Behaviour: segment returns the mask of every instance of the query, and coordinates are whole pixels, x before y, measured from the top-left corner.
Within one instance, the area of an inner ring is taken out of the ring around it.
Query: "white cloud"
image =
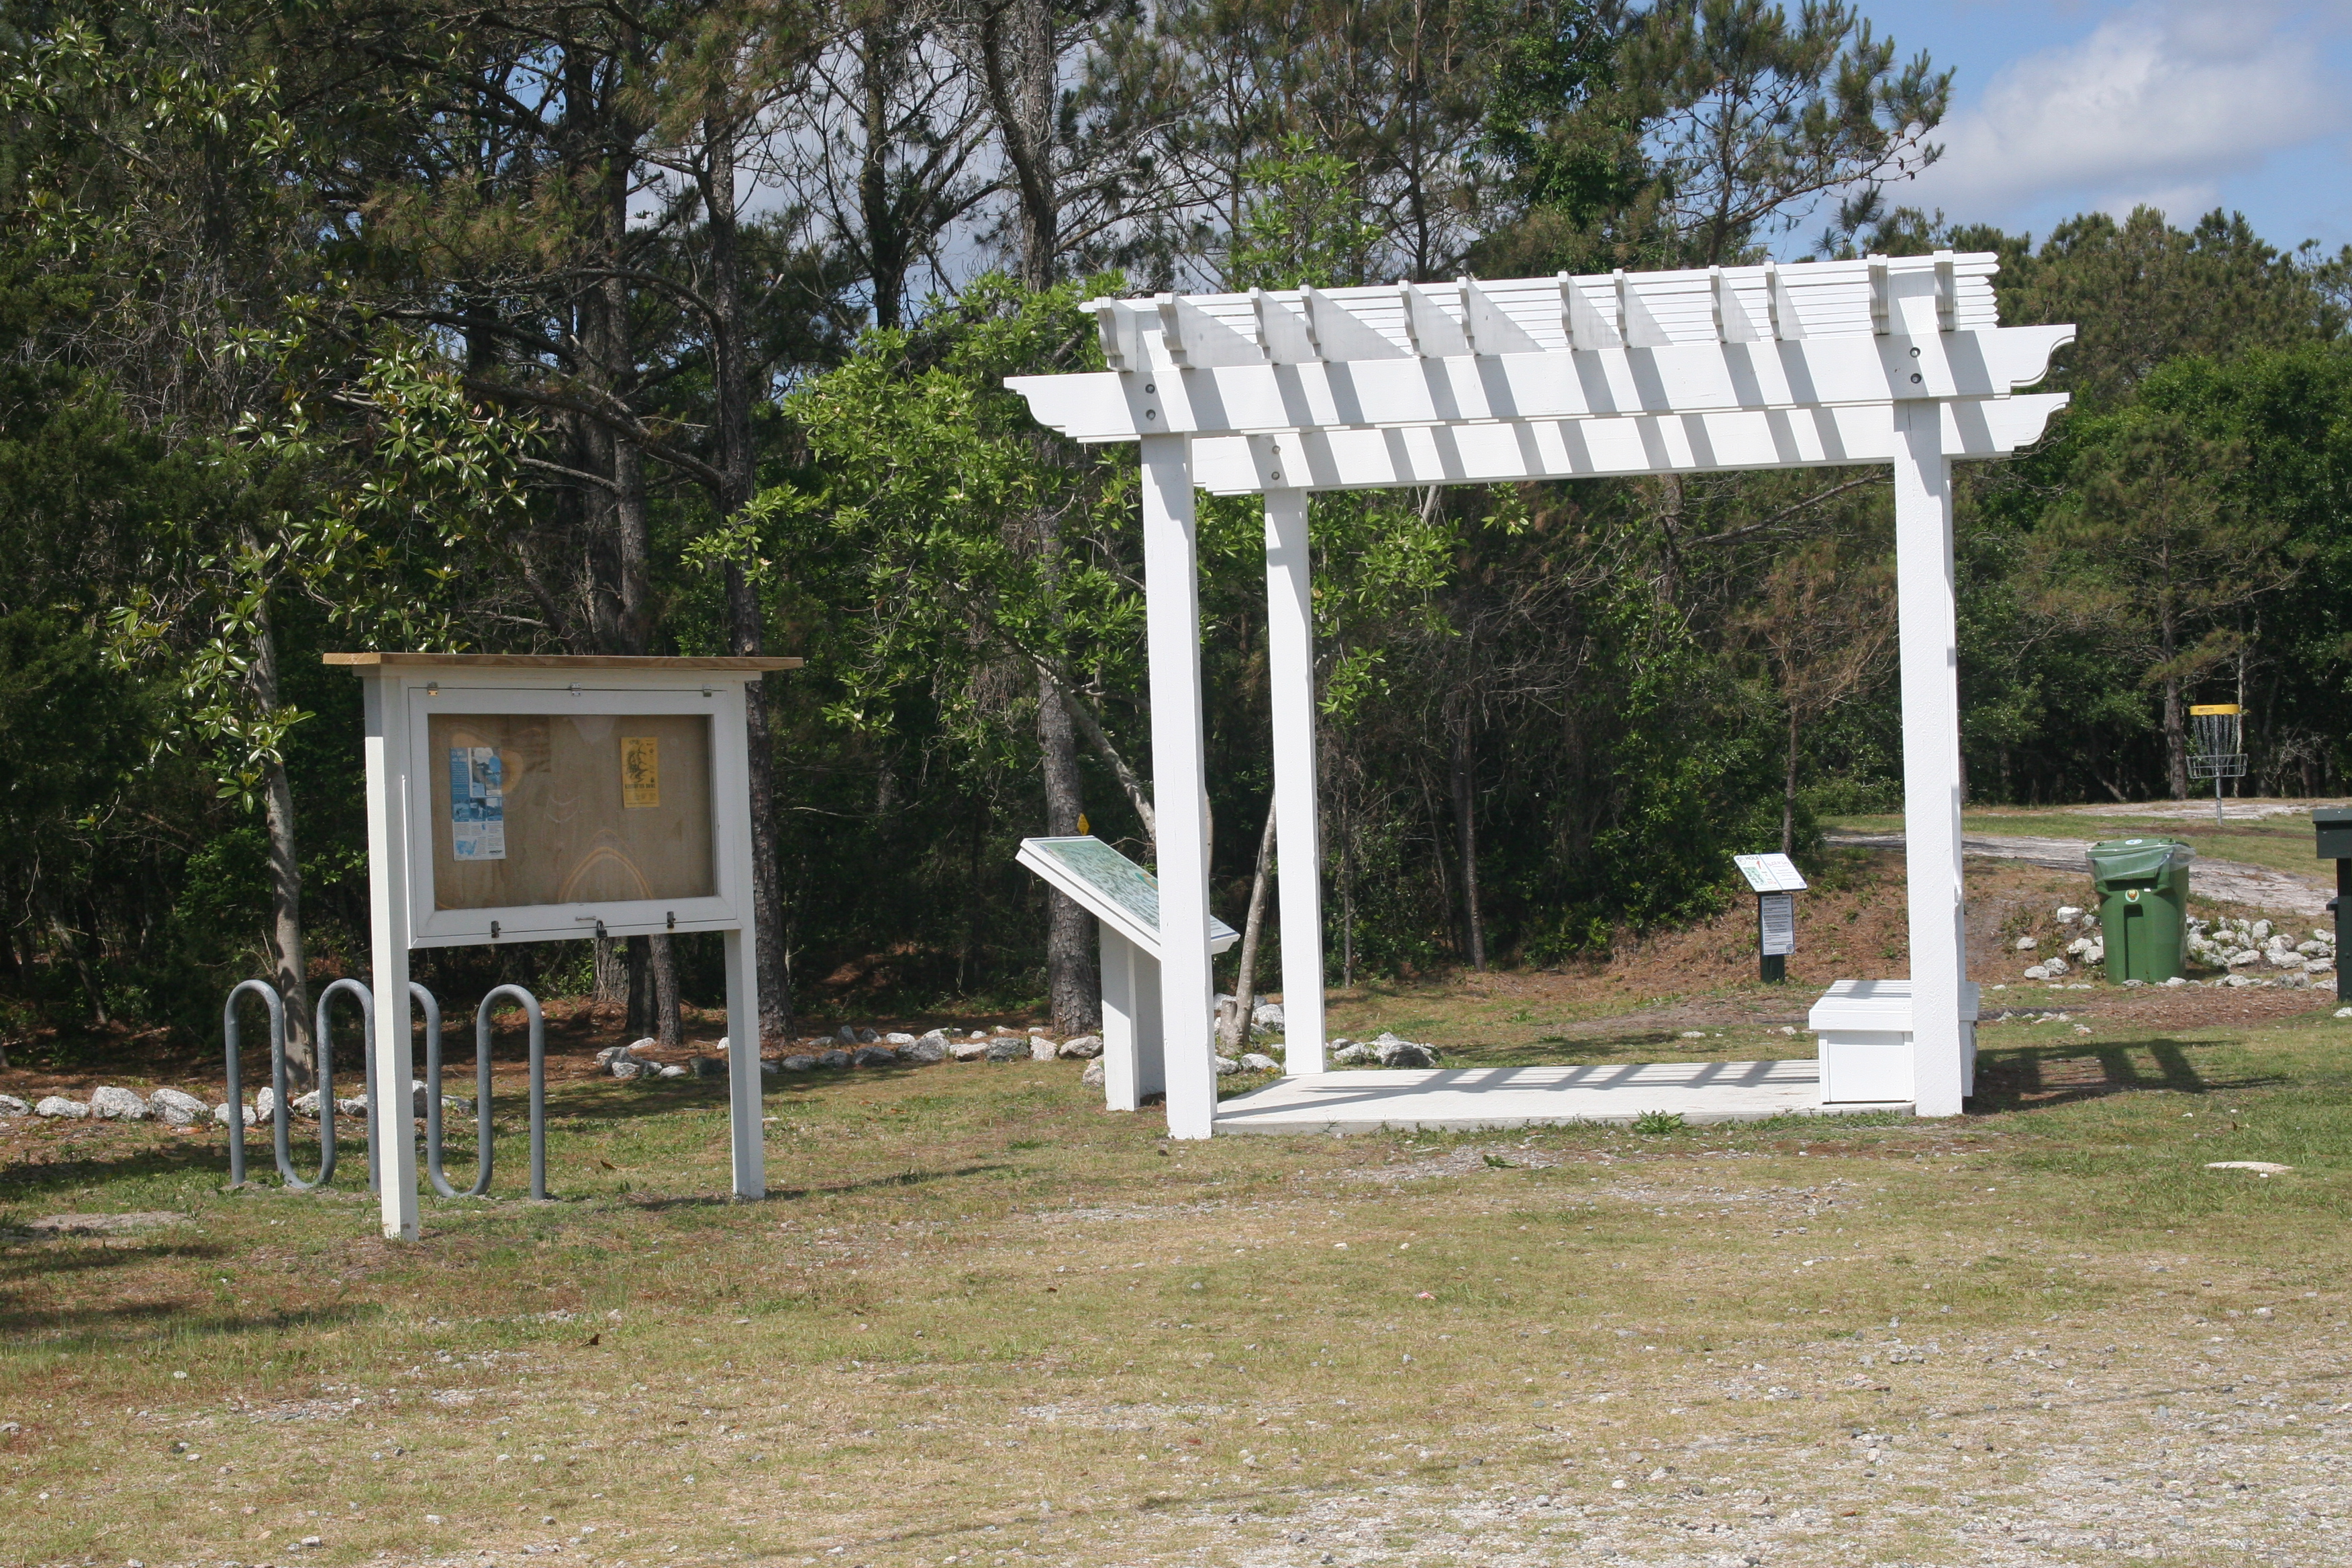
[[[2336,30],[2349,6],[2330,5],[2324,21],[2260,0],[2228,5],[2176,0],[2138,5],[2108,17],[2084,39],[2021,58],[1992,78],[1979,101],[1941,127],[1945,156],[1915,184],[1893,193],[1906,205],[1942,206],[1955,221],[2001,220],[2009,210],[2053,195],[2119,213],[2142,201],[2162,207],[2178,221],[2216,205],[2223,178],[2257,168],[2268,154],[2334,135],[2346,123],[2347,88],[2325,59],[2318,35]]]

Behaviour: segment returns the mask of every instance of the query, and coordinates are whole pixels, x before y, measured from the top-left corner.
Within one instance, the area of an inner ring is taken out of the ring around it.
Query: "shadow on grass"
[[[1979,1051],[1972,1109],[1983,1112],[2047,1108],[2136,1090],[2157,1090],[2203,1095],[2278,1086],[2289,1080],[2276,1072],[2211,1079],[2200,1071],[2191,1057],[2197,1044],[2162,1037],[2129,1042],[2090,1042]]]
[[[95,1350],[132,1339],[149,1340],[162,1328],[190,1336],[220,1338],[257,1333],[277,1334],[296,1327],[336,1327],[373,1312],[370,1303],[246,1312],[204,1311],[184,1298],[131,1297],[121,1291],[89,1293],[74,1307],[63,1308],[27,1299],[33,1279],[47,1284],[68,1277],[89,1279],[133,1268],[160,1264],[216,1265],[235,1249],[209,1241],[163,1238],[131,1245],[119,1238],[37,1237],[0,1243],[0,1341],[19,1351],[38,1348],[58,1352]]]
[[[821,1196],[839,1196],[925,1186],[950,1180],[1001,1173],[1017,1168],[1002,1163],[981,1163],[942,1171],[910,1171],[887,1175],[830,1184],[770,1187],[761,1202],[794,1201]],[[652,1212],[732,1207],[743,1202],[727,1194],[649,1197],[627,1194],[621,1200],[634,1208]]]
[[[207,1140],[153,1143],[94,1157],[77,1144],[58,1152],[58,1156],[21,1162],[0,1171],[0,1203],[28,1203],[59,1188],[132,1178],[210,1175],[225,1189],[227,1184],[228,1149],[225,1137]],[[248,1140],[247,1150],[247,1174],[252,1184],[276,1184],[276,1174],[267,1138]],[[307,1152],[298,1140],[294,1147],[298,1169],[316,1169],[316,1142]],[[349,1155],[351,1146],[339,1140],[339,1159]]]

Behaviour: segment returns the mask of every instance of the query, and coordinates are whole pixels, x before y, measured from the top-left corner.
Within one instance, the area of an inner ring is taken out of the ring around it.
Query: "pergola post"
[[[1286,1073],[1297,1075],[1325,1072],[1324,982],[1311,582],[1307,493],[1299,489],[1269,489],[1264,500],[1268,605],[1268,647],[1280,931],[1286,1039]]]
[[[1949,462],[1943,449],[1941,410],[1933,399],[1897,403],[1894,459],[1907,889],[1916,1109],[1923,1116],[1958,1116],[1966,1093],[1961,995],[1966,966],[1961,847],[1961,785],[1957,653],[1956,577]]]
[[[1187,437],[1152,436],[1141,438],[1141,498],[1161,952],[1160,983],[1169,1136],[1202,1140],[1213,1133],[1216,1089],[1212,1037],[1213,999],[1208,894],[1209,824],[1200,652],[1195,503]]]

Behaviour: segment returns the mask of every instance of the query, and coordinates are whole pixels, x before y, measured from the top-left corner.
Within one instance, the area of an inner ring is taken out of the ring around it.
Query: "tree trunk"
[[[1452,741],[1452,790],[1456,820],[1463,901],[1469,957],[1474,970],[1484,971],[1487,965],[1477,875],[1475,779],[1466,722],[1454,727]]]
[[[733,520],[753,500],[756,479],[752,412],[756,397],[751,371],[736,186],[736,138],[744,128],[731,119],[715,115],[705,121],[704,187],[712,305],[712,436],[721,489],[716,499],[722,519]],[[756,982],[760,992],[757,1020],[730,1021],[730,1031],[754,1032],[761,1046],[782,1045],[791,1034],[793,1005],[784,937],[774,802],[774,751],[764,679],[745,687]],[[753,657],[763,651],[763,624],[758,595],[741,563],[729,563],[725,578],[730,652]]]
[[[1051,0],[983,0],[978,39],[983,76],[1004,155],[1013,175],[1021,281],[1034,290],[1051,287],[1059,259],[1058,195],[1053,160],[1053,133],[1058,84]]]
[[[264,781],[264,804],[268,835],[271,914],[268,942],[272,984],[283,997],[289,1076],[304,1090],[311,1087],[316,1075],[307,991],[307,967],[301,922],[301,879],[290,785],[282,760],[269,763]],[[269,606],[265,599],[257,612],[251,681],[256,705],[264,715],[274,715],[280,707],[278,654]]]
[[[1094,961],[1095,921],[1081,906],[1060,891],[1048,889],[1047,977],[1053,1028],[1065,1036],[1097,1032],[1101,1026],[1099,980]],[[1047,834],[1059,837],[1076,834],[1083,809],[1076,736],[1059,684],[1042,671],[1038,679],[1036,727],[1042,755]]]
[[[593,939],[592,974],[592,1000],[599,1007],[625,1003],[628,983],[628,965],[622,944],[608,937],[600,936]]]
[[[682,1024],[677,957],[673,940],[667,933],[656,933],[648,938],[653,1016],[650,1031],[660,1046],[676,1047],[682,1043]]]
[[[1343,804],[1336,813],[1340,832],[1340,847],[1339,888],[1341,906],[1342,988],[1352,988],[1355,966],[1355,946],[1353,823]]]
[[[1276,839],[1276,814],[1270,801],[1257,856],[1240,950],[1232,1017],[1221,1021],[1220,1039],[1228,1052],[1236,1052],[1248,1045],[1255,998],[1255,981],[1271,868]]]
[[[2168,778],[2171,797],[2176,800],[2187,800],[2189,793],[2188,752],[2185,717],[2180,681],[2175,677],[2162,681],[2163,725],[2167,754]]]
[[[1792,703],[1788,710],[1783,806],[1780,837],[1780,853],[1785,856],[1793,853],[1793,811],[1796,795],[1799,761],[1800,728],[1797,708]]]
[[[891,22],[877,20],[859,30],[862,128],[859,195],[870,276],[874,325],[891,330],[901,326],[908,258],[907,239],[890,198],[887,161],[891,148],[890,94],[903,43],[902,35]]]
[[[626,1029],[633,1040],[651,1034],[654,1005],[650,974],[650,937],[633,934],[625,939],[626,988]]]

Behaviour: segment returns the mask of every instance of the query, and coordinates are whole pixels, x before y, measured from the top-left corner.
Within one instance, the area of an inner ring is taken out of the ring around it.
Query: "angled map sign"
[[[1097,837],[1085,837],[1024,838],[1015,858],[1157,961],[1160,954],[1159,884],[1153,875]],[[1238,939],[1238,932],[1212,915],[1210,921],[1210,952],[1222,953]]]

